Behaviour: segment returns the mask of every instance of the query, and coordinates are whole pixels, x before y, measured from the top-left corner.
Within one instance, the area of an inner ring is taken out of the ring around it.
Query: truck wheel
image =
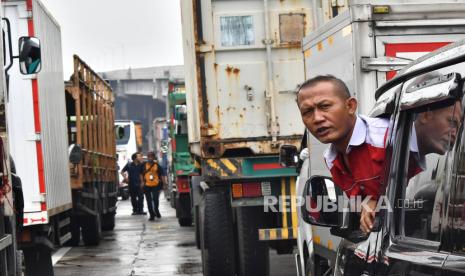
[[[25,268],[25,276],[33,276],[37,275],[46,276],[53,276],[54,274],[51,255],[51,251],[48,247],[41,245],[36,245],[36,246],[25,248],[23,249]]]
[[[129,199],[129,190],[127,189],[123,189],[122,193],[121,194],[121,198],[122,200],[126,200]]]
[[[115,225],[115,213],[108,213],[102,215],[102,230],[105,231],[111,231],[114,229]]]
[[[71,215],[70,227],[71,238],[65,244],[65,246],[75,247],[79,245],[80,239],[80,229],[79,220],[78,216],[75,215]]]
[[[313,276],[318,276],[329,275],[327,273],[330,268],[327,260],[323,258],[316,255],[314,257],[314,264],[315,268],[313,273],[312,268],[312,264],[310,258],[308,258],[306,265],[306,274],[304,275]]]
[[[204,200],[203,224],[201,234],[202,260],[203,266],[203,272],[205,276],[214,276],[219,275],[230,276],[235,275],[235,259],[234,246],[233,225],[229,198],[224,191],[214,190],[208,190],[204,193],[203,202]]]
[[[100,215],[95,216],[87,215],[81,219],[82,238],[83,242],[86,246],[94,246],[98,245],[100,241],[102,236],[101,227],[101,219]]]
[[[192,219],[190,218],[178,218],[179,225],[182,227],[187,227],[192,226]]]
[[[269,249],[266,243],[259,241],[258,232],[259,227],[262,226],[260,218],[263,218],[263,209],[259,207],[241,207],[236,209],[237,219],[238,249],[238,262],[239,266],[238,271],[238,276],[265,275],[269,275]]]
[[[195,240],[197,249],[201,249],[200,234],[200,229],[199,206],[195,206],[194,209],[194,218],[195,236]]]
[[[170,195],[170,206],[175,209],[176,207],[176,194],[175,192],[171,192]]]

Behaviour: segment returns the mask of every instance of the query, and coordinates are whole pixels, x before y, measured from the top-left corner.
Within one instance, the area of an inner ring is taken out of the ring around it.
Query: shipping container
[[[296,170],[281,167],[278,160],[279,146],[283,144],[299,145],[304,129],[295,100],[299,84],[304,81],[304,65],[300,42],[313,28],[311,1],[297,0],[293,1],[271,0],[236,1],[191,0],[181,2],[183,31],[188,139],[190,152],[199,163],[201,176],[190,176],[190,191],[196,229],[197,246],[202,250],[204,275],[211,275],[265,275],[269,274],[269,248],[275,249],[280,254],[291,254],[295,244],[297,225],[296,205],[287,200],[280,200],[295,195]],[[267,199],[274,201],[280,208],[275,211],[266,211]]]
[[[248,150],[255,154],[268,154],[277,153],[279,143],[298,143],[302,134],[303,126],[300,120],[295,120],[300,116],[294,101],[297,86],[304,80],[303,61],[300,49],[300,41],[312,28],[310,1],[285,1],[269,0],[265,18],[263,1],[182,1],[184,49],[186,81],[188,112],[189,140],[193,153],[208,157],[222,157],[227,150],[232,154],[239,149]]]

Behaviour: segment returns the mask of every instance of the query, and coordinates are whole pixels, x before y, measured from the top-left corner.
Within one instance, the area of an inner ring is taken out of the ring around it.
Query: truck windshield
[[[116,142],[117,145],[124,145],[128,143],[130,138],[130,124],[126,124],[128,125],[123,125],[124,129],[124,135],[121,139],[117,139]]]

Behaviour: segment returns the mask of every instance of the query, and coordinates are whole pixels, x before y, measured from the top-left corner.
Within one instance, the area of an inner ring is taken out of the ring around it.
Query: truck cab
[[[332,235],[341,237],[342,241],[339,246],[333,272],[334,275],[463,275],[465,271],[465,207],[464,164],[465,158],[464,98],[465,54],[465,41],[459,41],[427,55],[410,65],[392,80],[380,87],[375,94],[377,102],[372,112],[373,116],[385,117],[390,120],[390,126],[387,131],[386,154],[382,184],[382,189],[373,230],[369,235],[364,235],[359,229],[359,220],[356,219],[357,213],[348,208],[338,208],[334,211],[308,210],[308,202],[301,206],[301,219],[313,226],[330,227]],[[300,195],[310,202],[319,198],[341,206],[351,207],[352,202],[346,198],[328,176],[311,176],[305,183]]]

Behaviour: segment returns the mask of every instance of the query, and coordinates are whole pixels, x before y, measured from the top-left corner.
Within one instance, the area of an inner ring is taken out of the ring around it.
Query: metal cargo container
[[[304,128],[295,101],[298,85],[304,81],[304,67],[300,40],[312,30],[311,1],[297,0],[259,0],[243,1],[209,0],[181,0],[183,30],[188,138],[191,153],[199,164],[200,176],[189,175],[190,191],[196,231],[197,245],[202,251],[203,271],[205,275],[263,275],[269,275],[269,248],[274,249],[280,254],[291,254],[297,234],[297,215],[295,202],[285,198],[295,198],[296,169],[282,167],[278,159],[279,145],[284,144],[298,145]],[[269,205],[279,205],[279,210],[266,211]],[[277,204],[269,203],[269,198]]]
[[[305,58],[305,75],[307,79],[320,75],[331,74],[343,80],[347,85],[351,93],[358,101],[358,112],[362,114],[369,114],[375,104],[375,90],[387,81],[395,76],[396,72],[414,60],[427,53],[457,40],[463,39],[465,32],[465,1],[443,1],[439,0],[425,1],[412,0],[386,1],[350,0],[346,10],[318,28],[303,40],[303,50]],[[299,244],[299,248],[308,248],[308,252],[304,253],[315,254],[321,258],[334,260],[340,238],[330,235],[328,228],[306,225],[307,236],[311,240],[318,241],[318,245],[310,244]],[[330,175],[323,160],[323,153],[327,146],[320,143],[310,134],[307,139],[311,154],[309,162],[305,167],[309,172],[301,172],[301,176],[324,175]],[[300,266],[305,269],[304,257],[300,251]],[[307,179],[303,176],[299,182],[301,191]]]
[[[297,143],[301,138],[303,127],[294,101],[297,85],[304,81],[303,60],[300,48],[301,40],[312,28],[310,1],[215,1],[181,1],[183,20],[184,52],[186,71],[186,83],[188,114],[189,138],[191,149],[196,155],[207,157],[220,157],[227,151],[231,154],[238,150],[248,150],[254,154],[266,154],[277,153],[279,143]],[[267,13],[264,12],[264,2],[267,6]]]
[[[51,216],[55,215],[72,208],[72,204],[68,163],[68,155],[65,100],[64,93],[60,26],[46,10],[40,1],[25,1],[3,2],[5,15],[11,22],[11,30],[13,37],[33,35],[40,39],[41,45],[41,71],[31,77],[26,77],[19,74],[18,63],[13,64],[9,81],[9,101],[7,105],[8,111],[12,115],[8,117],[9,131],[9,138],[11,142],[11,154],[16,164],[18,176],[22,179],[25,203],[24,216],[24,225],[47,224]],[[17,42],[13,39],[13,49],[18,49]]]

